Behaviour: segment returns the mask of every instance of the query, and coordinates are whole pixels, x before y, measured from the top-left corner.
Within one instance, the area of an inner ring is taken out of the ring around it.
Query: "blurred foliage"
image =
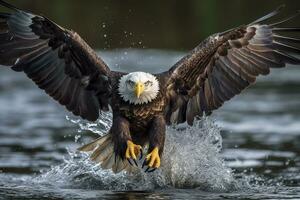
[[[94,47],[99,49],[124,48],[132,47],[139,48],[157,48],[181,50],[191,49],[207,36],[214,33],[223,31],[241,24],[248,23],[265,14],[271,11],[282,4],[286,4],[287,8],[284,12],[286,13],[300,9],[300,0],[205,0],[154,0],[150,1],[142,0],[55,0],[7,0],[7,1],[20,7],[38,14],[44,15],[61,25],[70,29],[75,30]]]

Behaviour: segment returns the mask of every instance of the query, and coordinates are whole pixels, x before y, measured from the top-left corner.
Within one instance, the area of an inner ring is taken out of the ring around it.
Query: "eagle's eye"
[[[148,81],[143,84],[147,87],[148,87],[153,85],[154,84],[150,81]]]
[[[131,87],[134,87],[135,86],[135,82],[131,81],[132,80],[127,80],[127,84]]]

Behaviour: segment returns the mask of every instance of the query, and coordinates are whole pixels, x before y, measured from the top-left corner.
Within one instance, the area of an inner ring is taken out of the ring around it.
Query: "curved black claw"
[[[147,160],[145,159],[142,165],[142,167],[143,169],[146,164],[147,166]]]
[[[132,167],[133,165],[131,161],[131,159],[128,158],[127,160]]]
[[[140,149],[140,156],[139,160],[142,160],[143,156],[143,151],[144,150]]]
[[[150,167],[147,167],[147,169],[145,171],[146,174],[150,169]]]
[[[146,171],[149,173],[151,173],[157,170],[157,168],[153,168],[153,169]]]
[[[137,167],[138,167],[138,164],[136,160],[134,159],[132,159],[128,158],[127,160],[131,166],[134,166],[132,162],[132,160]]]
[[[152,168],[152,169],[149,167],[147,167],[147,170],[146,168],[145,173],[151,173],[157,170],[157,168]]]

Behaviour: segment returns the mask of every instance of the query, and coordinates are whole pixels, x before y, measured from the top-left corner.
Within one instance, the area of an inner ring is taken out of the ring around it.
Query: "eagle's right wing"
[[[0,13],[0,65],[11,66],[14,71],[22,71],[49,95],[63,105],[74,114],[91,121],[96,120],[99,116],[99,109],[108,110],[108,100],[110,93],[110,71],[108,67],[84,41],[79,35],[74,32],[64,29],[48,19],[19,9],[1,0],[0,5],[8,8],[13,11],[9,13]]]
[[[300,60],[298,57],[300,54],[300,50],[296,45],[300,43],[300,39],[282,35],[280,34],[289,32],[294,33],[299,33],[300,28],[277,28],[284,23],[294,18],[299,12],[292,16],[279,22],[271,24],[264,23],[266,20],[279,13],[280,8],[273,12],[248,25],[243,25],[223,33],[215,34],[204,41],[188,55],[182,59],[163,75],[168,78],[167,89],[168,107],[166,113],[166,121],[169,123],[182,123],[186,121],[191,125],[196,116],[200,116],[204,113],[209,113],[223,105],[224,102],[229,100],[254,83],[259,75],[265,75],[269,74],[271,68],[279,68],[284,67],[288,64],[300,65]]]

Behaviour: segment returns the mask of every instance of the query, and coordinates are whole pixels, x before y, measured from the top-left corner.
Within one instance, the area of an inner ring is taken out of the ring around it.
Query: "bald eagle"
[[[300,55],[300,49],[294,46],[299,43],[300,39],[281,35],[282,33],[299,32],[300,28],[279,28],[282,24],[293,19],[298,13],[275,23],[269,24],[265,22],[279,13],[282,7],[259,19],[247,25],[243,25],[225,32],[212,35],[199,44],[196,48],[178,62],[168,71],[157,74],[151,74],[143,72],[124,73],[112,71],[94,51],[77,33],[61,27],[45,17],[27,12],[0,0],[0,4],[10,9],[10,13],[0,13],[0,64],[4,66],[10,66],[14,71],[23,72],[50,96],[64,106],[75,115],[90,121],[97,120],[101,111],[107,111],[111,108],[113,115],[113,124],[108,134],[80,148],[80,151],[91,152],[91,160],[101,164],[104,169],[111,169],[116,173],[125,170],[132,170],[135,166],[138,157],[143,156],[143,149],[148,146],[142,168],[146,166],[146,172],[151,172],[160,167],[164,146],[166,126],[172,124],[186,123],[192,125],[195,119],[205,114],[209,114],[249,86],[253,84],[259,75],[266,75],[270,73],[270,68],[283,68],[286,64],[299,65],[300,59],[292,54]]]

